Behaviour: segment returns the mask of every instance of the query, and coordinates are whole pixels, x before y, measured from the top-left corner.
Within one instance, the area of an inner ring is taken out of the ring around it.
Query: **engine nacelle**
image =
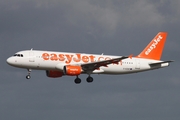
[[[64,72],[58,71],[48,70],[50,71],[46,71],[46,75],[49,77],[54,78],[61,77],[65,74],[62,73]]]
[[[67,65],[65,67],[64,65],[63,71],[65,75],[74,76],[80,75],[82,70],[81,66],[77,66]]]

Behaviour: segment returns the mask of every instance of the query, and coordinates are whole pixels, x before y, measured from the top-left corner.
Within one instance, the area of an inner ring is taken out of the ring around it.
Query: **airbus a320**
[[[103,55],[78,53],[60,52],[51,51],[33,50],[34,49],[28,50],[24,50],[16,53],[12,56],[7,59],[7,63],[10,65],[15,67],[27,69],[28,71],[26,78],[29,79],[31,78],[30,74],[32,69],[39,70],[45,70],[48,77],[56,78],[64,76],[75,76],[75,78],[74,82],[77,84],[81,83],[81,79],[79,77],[80,74],[87,74],[88,76],[86,80],[89,83],[93,82],[93,77],[90,76],[93,74],[110,74],[114,75],[121,74],[127,74],[141,72],[145,71],[152,70],[169,66],[170,62],[172,62],[171,60],[165,61],[160,60],[161,58],[167,35],[167,32],[159,32],[145,48],[139,55],[133,57],[132,55],[128,56],[121,56]]]

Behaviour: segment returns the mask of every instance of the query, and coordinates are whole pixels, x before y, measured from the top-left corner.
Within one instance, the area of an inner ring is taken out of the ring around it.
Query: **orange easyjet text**
[[[46,60],[56,61],[60,61],[64,62],[63,61],[68,64],[72,62],[83,62],[85,63],[99,61],[105,60],[109,60],[112,58],[108,57],[105,57],[101,56],[97,57],[93,55],[89,55],[75,54],[64,54],[48,53],[43,53],[42,56],[43,59]]]

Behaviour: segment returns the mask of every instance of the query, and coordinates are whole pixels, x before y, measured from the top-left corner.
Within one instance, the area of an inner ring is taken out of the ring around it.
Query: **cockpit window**
[[[13,56],[22,57],[23,57],[23,54],[16,54]]]

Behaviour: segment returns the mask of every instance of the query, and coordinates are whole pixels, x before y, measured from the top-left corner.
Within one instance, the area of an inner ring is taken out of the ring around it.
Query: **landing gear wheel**
[[[30,73],[31,73],[31,69],[27,69],[28,71],[28,76],[27,74],[26,79],[30,79],[31,78]]]
[[[89,83],[93,82],[93,78],[89,76],[89,77],[85,80]]]
[[[26,79],[30,79],[31,77],[32,76],[28,75],[27,74]]]
[[[81,83],[81,79],[77,77],[74,81],[76,84],[80,84]]]

